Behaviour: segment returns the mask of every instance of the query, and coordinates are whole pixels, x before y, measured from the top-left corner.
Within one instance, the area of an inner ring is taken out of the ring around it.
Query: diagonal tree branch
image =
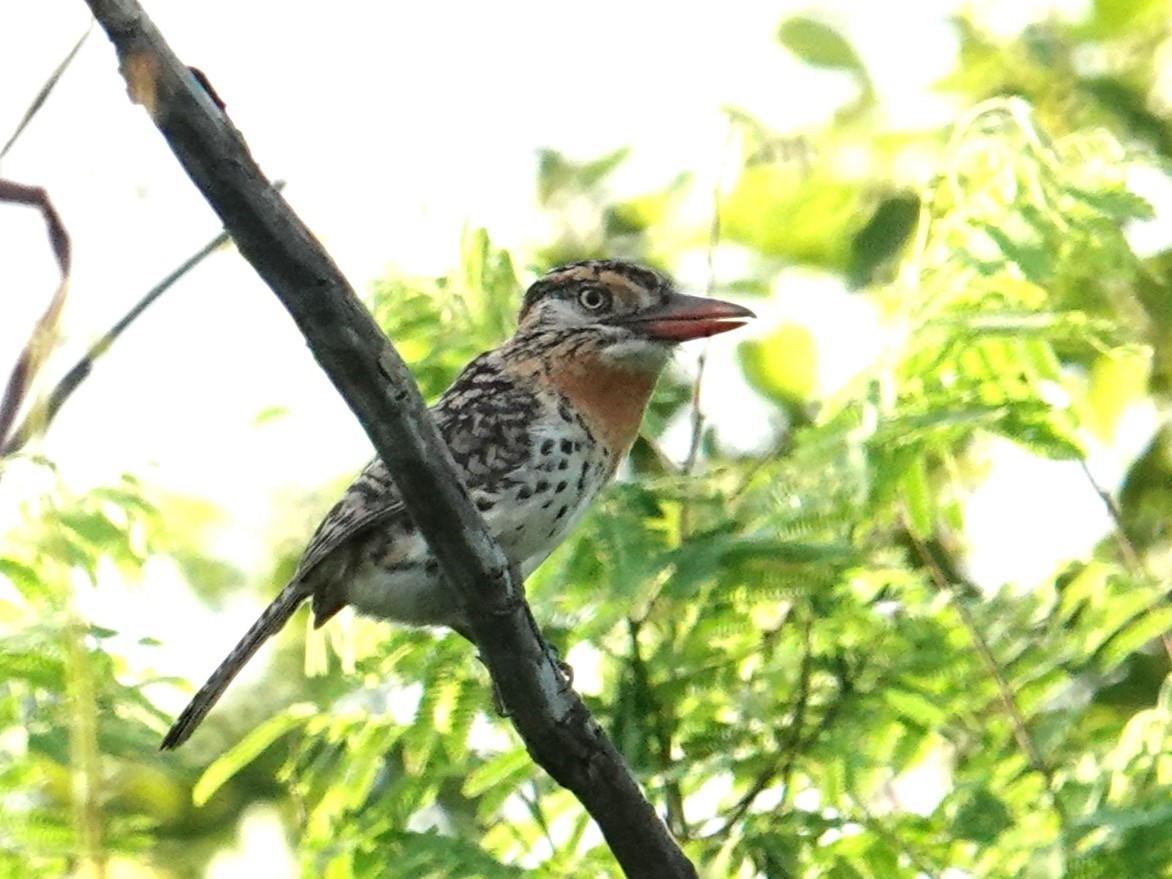
[[[185,169],[234,238],[239,249],[283,303],[307,339],[311,351],[358,418],[377,451],[391,469],[411,516],[432,548],[448,582],[464,603],[478,647],[513,721],[535,760],[584,802],[628,877],[695,877],[695,870],[676,846],[615,749],[575,693],[562,680],[534,623],[519,581],[471,501],[406,366],[324,250],[262,174],[216,98],[175,55],[135,0],[86,0],[116,48],[132,100],[144,105]]]

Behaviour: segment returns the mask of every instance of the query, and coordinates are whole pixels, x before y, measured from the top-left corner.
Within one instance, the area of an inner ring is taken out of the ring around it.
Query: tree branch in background
[[[56,385],[43,402],[38,401],[16,429],[12,429],[15,418],[28,396],[36,375],[55,343],[61,314],[67,294],[71,247],[67,231],[43,188],[26,186],[12,181],[0,180],[0,201],[28,204],[39,207],[45,220],[51,245],[62,274],[61,281],[49,306],[35,326],[26,347],[15,365],[0,405],[0,458],[19,452],[34,436],[46,430],[64,403],[90,372],[93,364],[125,329],[160,295],[216,247],[229,240],[222,234],[160,283],[89,349],[86,355]],[[44,105],[92,31],[94,22],[92,17],[86,29],[39,89],[0,152],[0,159],[5,157]]]
[[[1085,457],[1079,459],[1080,466],[1085,477],[1103,504],[1113,524],[1113,535],[1126,566],[1134,576],[1154,579],[1127,532],[1122,511],[1117,500],[1109,490],[1099,483],[1090,469]],[[1172,661],[1172,632],[1162,632],[1159,638],[1166,655]]]
[[[46,431],[66,401],[90,374],[96,361],[104,355],[121,334],[156,300],[180,279],[199,264],[210,254],[230,241],[230,236],[222,231],[149,290],[131,309],[94,343],[86,353],[58,382],[44,399],[38,402],[6,440],[0,431],[0,458],[21,450],[33,437]]]
[[[971,611],[946,574],[940,561],[917,535],[910,522],[905,517],[904,530],[938,590],[949,597],[986,671],[995,684],[999,698],[1013,734],[1032,770],[1042,778],[1055,815],[1064,831],[1069,825],[1069,819],[1064,805],[1059,796],[1054,770],[1046,760],[1031,735],[1010,683]]]
[[[86,29],[71,49],[46,80],[22,116],[15,129],[0,151],[0,159],[4,158],[17,141],[28,125],[40,110],[66,70],[74,60],[93,28],[92,18]]]
[[[86,0],[115,45],[132,99],[145,106],[190,177],[223,221],[243,255],[278,296],[307,339],[310,349],[357,417],[377,451],[390,468],[410,514],[432,548],[445,577],[465,607],[475,639],[501,697],[531,754],[556,780],[574,792],[595,819],[628,877],[683,877],[696,875],[639,789],[617,751],[551,661],[524,598],[521,583],[473,505],[407,367],[316,239],[266,180],[216,98],[174,54],[139,5],[131,0]]]

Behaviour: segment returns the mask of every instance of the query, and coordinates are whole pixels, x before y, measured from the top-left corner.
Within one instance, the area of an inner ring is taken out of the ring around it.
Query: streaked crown
[[[636,312],[652,305],[664,302],[675,292],[671,280],[656,271],[633,263],[619,260],[587,260],[566,265],[553,269],[533,284],[525,295],[519,318],[519,324],[538,323],[568,326],[597,323],[617,315]]]
[[[754,314],[746,308],[720,300],[679,294],[670,278],[651,269],[622,260],[589,260],[555,268],[533,284],[525,295],[520,315],[517,337],[555,334],[563,338],[567,335],[590,340],[594,349],[608,360],[657,369],[663,365],[671,348],[680,342],[724,332],[739,326]]]

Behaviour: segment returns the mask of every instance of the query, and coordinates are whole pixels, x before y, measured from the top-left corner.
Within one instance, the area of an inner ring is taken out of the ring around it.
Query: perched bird
[[[505,344],[474,359],[431,410],[471,495],[497,541],[527,577],[571,531],[612,476],[634,439],[655,383],[676,344],[733,329],[754,315],[747,308],[714,299],[683,295],[661,274],[628,262],[605,260],[577,263],[554,269],[534,283],[525,295],[516,332]],[[318,627],[348,604],[365,614],[413,625],[449,627],[472,639],[458,600],[442,580],[437,561],[413,525],[386,466],[377,458],[361,473],[317,528],[293,577],[194,697],[164,738],[162,749],[175,748],[187,739],[260,644],[281,629],[301,603],[310,598]]]

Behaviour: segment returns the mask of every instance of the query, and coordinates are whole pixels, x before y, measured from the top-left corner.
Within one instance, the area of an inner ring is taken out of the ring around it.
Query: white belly
[[[559,433],[541,432],[536,436],[534,461],[495,486],[475,487],[471,493],[474,501],[481,502],[486,523],[510,559],[519,564],[523,576],[528,577],[578,524],[603,486],[609,481],[612,466],[604,450],[559,423]],[[443,625],[466,629],[457,601],[444,584],[436,564],[421,535],[412,530],[395,540],[396,564],[381,564],[365,555],[346,581],[347,601],[364,614],[414,625]]]

